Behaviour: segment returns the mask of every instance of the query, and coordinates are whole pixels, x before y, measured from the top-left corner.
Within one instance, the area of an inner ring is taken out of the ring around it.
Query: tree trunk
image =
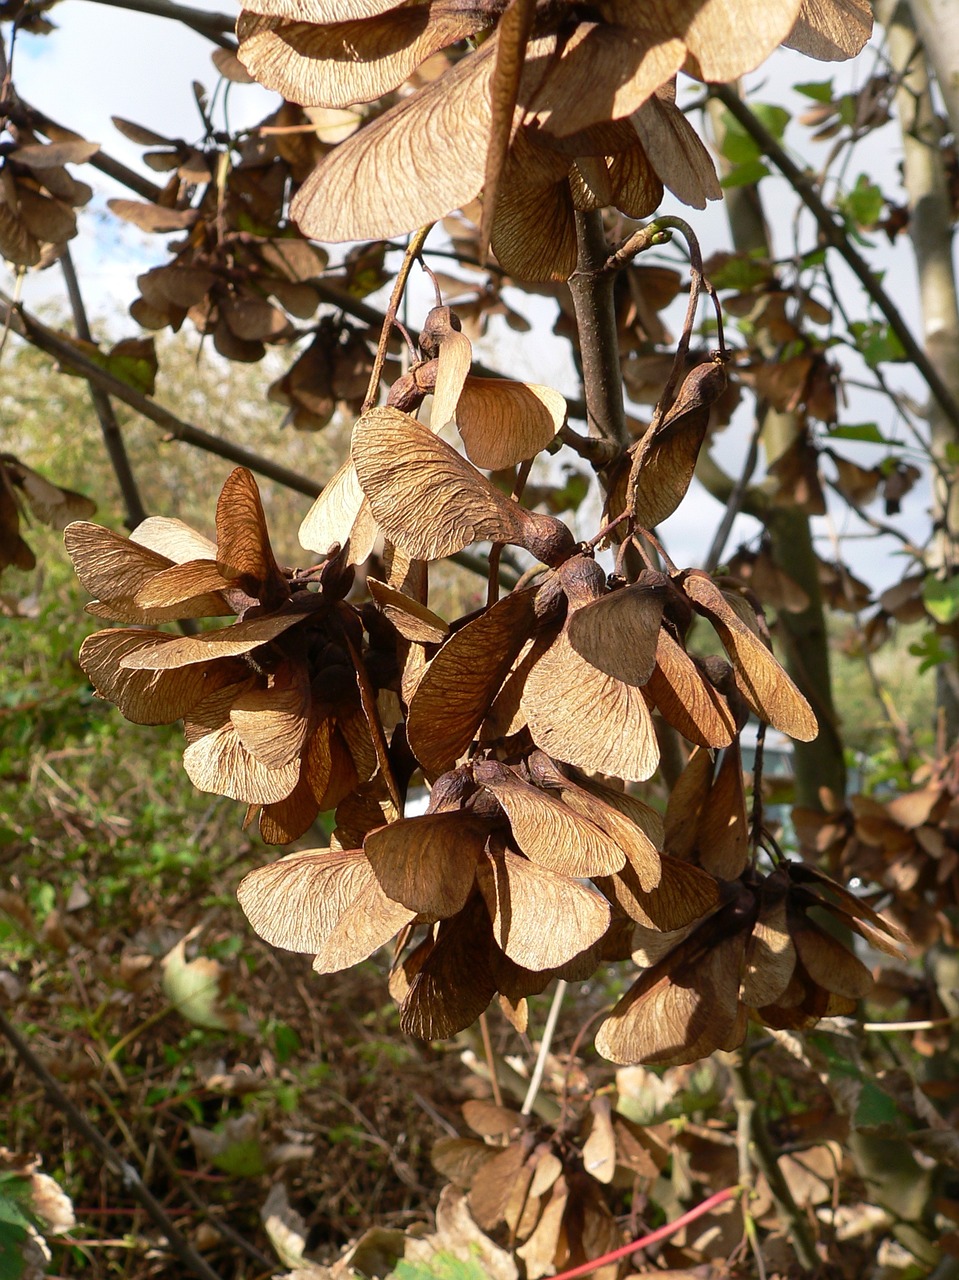
[[[822,810],[821,789],[829,790],[840,804],[845,796],[846,775],[843,751],[833,699],[828,641],[816,559],[808,517],[798,508],[770,503],[763,519],[770,537],[772,559],[805,591],[810,603],[802,613],[780,612],[776,632],[781,641],[785,668],[812,704],[820,723],[819,737],[811,743],[794,743],[796,804]],[[757,251],[771,258],[771,244],[757,188],[735,187],[727,191],[725,201],[734,247],[743,252]],[[800,430],[795,415],[768,410],[761,437],[768,463],[779,457],[795,440]],[[721,142],[722,108],[714,101],[710,110],[717,142]],[[775,353],[775,343],[759,334],[759,342],[769,356]]]
[[[913,0],[912,9],[905,2],[891,7],[887,29],[891,64],[905,73],[895,96],[903,143],[903,180],[908,196],[910,215],[909,232],[916,258],[925,352],[955,397],[959,392],[959,307],[953,257],[953,211],[940,149],[940,128],[931,105],[926,59],[916,51],[916,24],[925,32],[933,16],[942,19],[926,49],[937,69],[944,58],[957,112],[952,127],[959,123],[959,9],[954,0]],[[956,549],[959,536],[959,486],[951,479],[956,469],[950,453],[959,443],[959,436],[933,396],[928,399],[928,414],[931,452],[938,468],[933,478],[935,536],[926,567],[949,577],[958,572]],[[950,741],[959,733],[959,666],[939,669],[937,700]],[[948,62],[949,49],[955,50],[955,60]],[[959,630],[954,628],[953,641],[959,643]],[[947,84],[940,85],[948,103]]]

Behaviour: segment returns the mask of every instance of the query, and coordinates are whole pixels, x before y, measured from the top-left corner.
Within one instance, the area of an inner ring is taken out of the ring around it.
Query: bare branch
[[[93,2],[178,21],[223,48],[236,50],[236,40],[226,39],[224,33],[235,30],[235,19],[227,14],[209,13],[169,0],[95,0]]]
[[[126,508],[126,524],[131,531],[144,520],[147,514],[142,502],[117,419],[109,396],[94,382],[88,381],[91,399],[100,424],[106,450],[116,475]],[[69,248],[65,248],[59,259],[69,297],[77,335],[83,341],[94,342]]]
[[[120,400],[167,432],[171,437],[248,468],[293,490],[315,498],[323,487],[300,474],[238,445],[213,435],[180,419],[170,411],[89,360],[69,342],[0,293],[0,321],[8,321],[14,332],[110,395]]]
[[[586,405],[586,417],[591,433],[624,449],[633,442],[626,423],[616,319],[613,296],[615,274],[604,271],[609,254],[600,211],[576,213],[578,256],[576,270],[568,281],[579,335]]]

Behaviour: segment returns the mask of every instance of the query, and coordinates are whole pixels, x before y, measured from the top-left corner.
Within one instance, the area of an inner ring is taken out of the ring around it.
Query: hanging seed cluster
[[[318,972],[344,970],[392,942],[391,992],[400,1005],[402,1029],[425,1038],[447,1037],[468,1026],[496,999],[515,1026],[526,1027],[526,1000],[556,978],[587,980],[603,962],[633,959],[641,974],[597,1033],[598,1049],[616,1062],[682,1063],[742,1042],[750,1016],[775,1027],[800,1028],[851,1009],[870,984],[869,972],[835,936],[830,922],[895,952],[896,929],[812,867],[783,863],[767,874],[756,865],[758,827],[747,811],[738,738],[750,715],[801,741],[815,737],[817,718],[771,652],[763,619],[748,594],[697,570],[656,567],[643,531],[670,515],[686,493],[711,409],[726,387],[721,355],[695,366],[621,467],[618,570],[608,575],[563,522],[506,496],[480,468],[515,466],[551,443],[565,419],[563,397],[538,385],[472,377],[472,348],[447,306],[428,316],[418,362],[354,427],[350,459],[319,497],[301,526],[301,541],[320,560],[304,570],[281,567],[273,556],[256,483],[242,467],[231,474],[217,504],[214,542],[176,520],[148,519],[128,539],[86,522],[70,524],[65,541],[97,615],[120,624],[85,640],[79,660],[99,692],[139,724],[184,720],[186,772],[198,788],[244,801],[266,842],[283,845],[302,837],[322,810],[335,812],[330,848],[296,852],[250,873],[239,886],[240,903],[257,932],[277,947],[311,953]],[[471,615],[448,623],[429,607],[429,565],[478,543],[516,546],[535,564],[526,582]],[[691,752],[664,817],[633,792],[658,771],[663,724],[687,738]],[[354,572],[381,538],[388,548],[386,581],[368,577],[366,599],[354,591]],[[403,816],[409,785],[422,778],[431,790],[426,814]],[[686,638],[697,617],[714,638],[712,656],[689,652]],[[161,627],[181,618],[215,618],[226,624],[184,636]],[[430,427],[411,416],[429,391],[434,396]],[[462,453],[435,434],[453,421],[459,426]]]

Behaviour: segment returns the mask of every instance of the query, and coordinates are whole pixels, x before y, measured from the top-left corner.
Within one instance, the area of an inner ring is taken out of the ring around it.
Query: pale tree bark
[[[959,395],[959,307],[953,255],[953,212],[939,142],[940,127],[932,107],[926,57],[916,47],[917,25],[924,32],[936,21],[925,49],[934,68],[943,67],[944,80],[940,85],[947,102],[950,89],[959,123],[959,7],[954,0],[912,0],[912,4],[888,4],[878,12],[885,18],[892,66],[903,74],[895,99],[903,143],[903,177],[910,213],[909,232],[916,259],[922,317],[923,343],[929,359],[954,396]],[[959,433],[933,396],[928,403],[930,446],[937,467],[933,479],[935,532],[927,567],[944,575],[956,574],[959,539],[959,485],[950,480],[956,469],[948,454],[959,442]],[[951,739],[959,732],[959,670],[953,665],[939,670],[938,701]]]
[[[845,796],[846,777],[842,743],[833,699],[828,636],[809,518],[799,509],[779,502],[763,504],[763,521],[770,537],[772,559],[805,591],[810,603],[801,613],[780,612],[777,632],[786,669],[814,706],[820,725],[819,737],[811,743],[794,743],[796,804],[806,807],[822,809],[821,789],[829,790],[840,804]],[[758,188],[733,188],[726,192],[725,203],[734,247],[743,252],[758,251],[769,258],[772,253]],[[781,456],[797,437],[799,428],[795,415],[768,409],[764,417],[761,439],[768,464]],[[718,102],[710,104],[713,126],[721,145],[722,115]],[[759,334],[759,346],[769,357],[775,356],[775,343]]]
[[[954,0],[910,0],[910,6],[917,31],[922,41],[942,95],[953,134],[959,139],[959,7]]]

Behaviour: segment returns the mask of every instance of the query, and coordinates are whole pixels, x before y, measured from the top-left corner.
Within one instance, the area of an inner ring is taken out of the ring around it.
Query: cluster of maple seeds
[[[69,240],[77,234],[76,210],[89,202],[93,193],[89,185],[73,177],[66,167],[67,163],[84,163],[99,150],[99,144],[88,142],[67,129],[50,129],[51,141],[42,144],[30,129],[10,123],[7,127],[13,141],[4,144],[0,158],[0,257],[20,267],[48,266],[58,258]]]
[[[476,466],[408,413],[432,390],[434,427],[456,421],[470,457],[520,462],[551,440],[562,420],[561,397],[526,383],[490,383],[478,392],[484,412],[471,414],[471,348],[446,307],[437,307],[424,327],[423,358],[354,428],[351,459],[305,520],[300,539],[326,561],[307,573],[280,569],[273,557],[255,481],[240,467],[229,478],[217,506],[215,544],[176,521],[149,519],[127,540],[89,523],[69,526],[66,542],[97,615],[134,625],[96,633],[81,648],[81,663],[100,693],[139,723],[185,720],[187,772],[197,787],[246,801],[268,842],[288,843],[306,831],[320,810],[336,810],[330,849],[296,853],[250,873],[239,887],[240,901],[257,932],[276,945],[313,954],[320,973],[349,967],[396,938],[391,984],[405,1030],[431,1039],[470,1026],[495,996],[516,1027],[526,1027],[526,999],[557,977],[586,980],[602,961],[636,958],[646,970],[600,1029],[597,1045],[614,1061],[686,1062],[743,1040],[749,1010],[773,1025],[799,1027],[851,1008],[870,980],[864,967],[811,918],[816,910],[888,948],[889,926],[816,873],[782,867],[765,878],[751,866],[738,736],[750,713],[799,739],[815,736],[816,717],[769,650],[759,616],[746,598],[694,570],[606,574],[562,522],[507,498]],[[630,529],[664,520],[686,494],[711,403],[726,385],[719,358],[691,371],[672,404],[627,456],[628,472],[611,486],[631,503]],[[426,605],[429,563],[481,540],[522,547],[541,563],[528,583],[450,627]],[[660,759],[654,713],[697,744],[665,820],[621,787],[653,776]],[[360,608],[346,600],[354,570],[381,533],[392,547],[389,582],[367,579],[372,600]],[[708,620],[726,655],[702,659],[688,653],[684,639],[695,615]],[[175,619],[230,615],[235,623],[185,637],[142,628]],[[403,818],[404,796],[417,770],[432,787],[426,814]]]
[[[668,1126],[641,1126],[613,1111],[609,1096],[593,1098],[588,1116],[547,1128],[508,1108],[481,1101],[469,1101],[462,1107],[465,1122],[477,1137],[441,1138],[434,1146],[431,1159],[438,1170],[465,1191],[472,1219],[487,1232],[504,1223],[518,1247],[528,1280],[533,1280],[602,1256],[622,1245],[622,1232],[604,1199],[602,1184],[630,1187],[653,1182],[668,1161]],[[615,1263],[594,1272],[603,1280],[614,1280],[620,1269]]]
[[[566,279],[576,264],[575,213],[611,206],[636,219],[657,209],[666,186],[683,202],[699,207],[722,192],[704,145],[674,103],[676,76],[681,69],[705,81],[728,82],[753,69],[781,42],[819,59],[842,59],[859,51],[871,31],[871,13],[863,0],[809,2],[642,5],[606,0],[592,9],[588,21],[572,3],[397,4],[395,0],[339,0],[335,5],[288,0],[251,0],[238,20],[239,58],[252,76],[296,103],[333,107],[389,99],[425,61],[446,49],[447,67],[413,94],[401,99],[326,156],[295,196],[291,212],[303,231],[322,240],[379,239],[432,222],[484,193],[484,232],[504,269],[523,279]],[[490,33],[473,51],[453,52],[460,41]]]
[[[959,900],[959,750],[942,751],[934,761],[921,767],[913,779],[914,788],[886,800],[873,795],[852,795],[847,807],[836,805],[833,797],[824,796],[824,812],[797,808],[795,818],[804,853],[810,858],[823,859],[840,874],[856,874],[883,886],[893,896],[887,914],[906,932],[916,946],[927,948],[940,941],[953,948],[958,941],[952,915]]]

